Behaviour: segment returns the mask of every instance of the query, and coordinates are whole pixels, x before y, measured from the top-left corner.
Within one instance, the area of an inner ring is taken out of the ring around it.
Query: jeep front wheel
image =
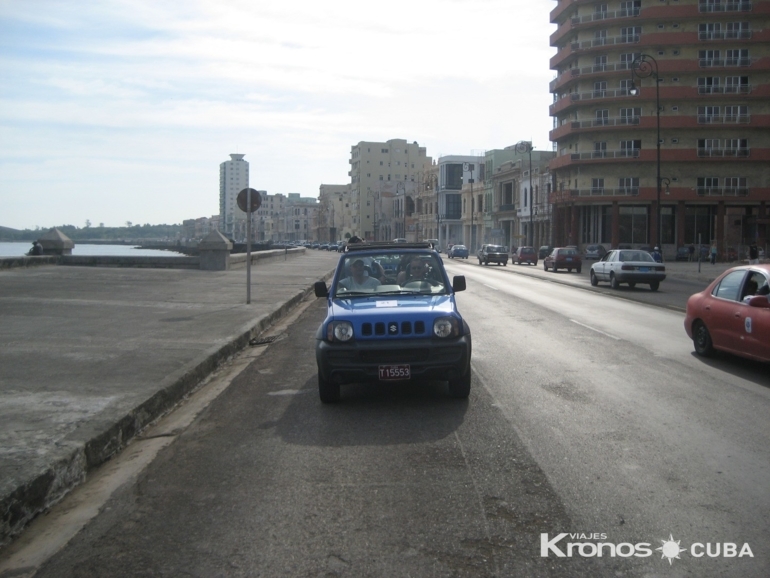
[[[456,379],[450,379],[448,383],[450,396],[456,398],[466,398],[469,396],[471,385],[471,369],[468,367],[466,374]]]
[[[339,401],[340,397],[340,384],[324,379],[319,371],[318,376],[318,383],[320,399],[324,403],[333,403]]]

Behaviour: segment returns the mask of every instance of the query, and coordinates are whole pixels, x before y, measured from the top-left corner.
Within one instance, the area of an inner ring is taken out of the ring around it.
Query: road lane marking
[[[590,326],[582,323],[573,319],[570,319],[572,322],[591,330],[606,336],[615,340],[620,340],[622,339],[618,337],[605,332]]]
[[[492,286],[485,283],[481,283],[485,286],[493,290],[498,291],[498,288]]]

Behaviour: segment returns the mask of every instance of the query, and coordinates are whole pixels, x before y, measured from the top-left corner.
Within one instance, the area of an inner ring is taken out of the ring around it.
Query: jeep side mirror
[[[314,291],[316,297],[328,297],[328,290],[326,285],[324,281],[318,281],[314,283]]]
[[[466,290],[466,280],[464,275],[453,276],[452,288],[454,292],[458,292]]]

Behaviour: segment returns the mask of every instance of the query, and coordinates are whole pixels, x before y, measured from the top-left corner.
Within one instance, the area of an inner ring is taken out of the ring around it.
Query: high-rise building
[[[679,246],[716,241],[721,255],[754,242],[766,243],[769,223],[767,207],[770,195],[770,2],[741,0],[617,0],[609,3],[592,0],[559,0],[549,18],[558,27],[551,37],[551,45],[558,50],[549,62],[557,77],[549,84],[554,101],[550,108],[554,127],[550,134],[558,156],[550,164],[553,181],[554,241],[558,244],[604,243],[610,245],[653,246],[659,244],[670,258]]]
[[[219,212],[220,217],[219,222],[220,232],[233,239],[241,231],[246,229],[242,226],[246,220],[246,213],[237,206],[237,196],[240,191],[249,186],[249,163],[243,160],[245,154],[230,154],[231,160],[220,163]]]
[[[386,142],[361,142],[351,147],[350,169],[349,174],[351,178],[350,189],[352,222],[351,229],[354,234],[370,240],[387,240],[398,237],[414,241],[417,236],[417,216],[415,210],[415,200],[418,188],[417,178],[431,167],[431,159],[427,156],[425,147],[420,147],[417,142],[409,143],[403,139],[392,139]]]

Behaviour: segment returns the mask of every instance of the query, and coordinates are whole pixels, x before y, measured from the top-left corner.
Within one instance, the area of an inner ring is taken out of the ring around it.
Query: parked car
[[[469,251],[467,247],[463,245],[453,245],[448,251],[448,258],[460,258],[469,259]]]
[[[690,259],[689,247],[678,247],[675,257],[675,261],[689,261]]]
[[[523,263],[536,266],[538,262],[538,258],[534,248],[532,247],[520,247],[511,255],[511,263],[520,265]]]
[[[618,289],[621,283],[626,283],[633,289],[637,283],[649,284],[651,291],[657,291],[661,282],[666,278],[665,265],[656,262],[650,253],[639,250],[612,250],[603,258],[591,266],[590,279],[592,286],[597,286],[599,282],[609,282],[613,289]]]
[[[712,282],[706,289],[693,295],[688,299],[684,324],[685,331],[692,340],[697,354],[703,356],[711,356],[717,349],[759,361],[770,362],[770,303],[767,295],[770,290],[770,265],[750,265],[729,269]]]
[[[407,243],[407,239],[405,238],[396,238],[391,242],[398,243]]]
[[[327,248],[328,251],[332,251],[337,252],[338,250],[338,244],[336,243],[330,243]]]
[[[339,242],[337,246],[337,251],[340,252],[344,252],[347,245],[347,242]]]
[[[465,276],[455,276],[450,283],[441,259],[428,243],[409,243],[351,244],[341,256],[330,287],[320,280],[314,284],[315,295],[327,299],[327,313],[316,334],[316,354],[319,394],[322,402],[328,403],[340,400],[341,385],[349,383],[384,383],[400,380],[436,380],[448,382],[450,396],[466,399],[471,391],[471,329],[456,308],[455,294],[466,289]],[[397,264],[410,263],[410,276],[399,284],[395,276]]]
[[[583,254],[583,258],[587,260],[598,260],[603,258],[607,254],[607,250],[603,245],[599,244],[590,244],[592,245],[587,245]]]
[[[553,248],[554,247],[550,246],[544,245],[539,248],[538,253],[538,258],[540,259],[544,259],[552,252]]]
[[[543,260],[545,272],[550,268],[554,273],[559,269],[567,269],[570,273],[574,268],[579,274],[582,269],[582,258],[579,251],[573,247],[565,248],[554,248],[550,254]]]
[[[328,250],[329,244],[327,243],[321,243],[318,248],[320,250]]]
[[[477,253],[479,264],[487,265],[490,263],[496,263],[499,265],[507,266],[508,256],[507,247],[499,245],[484,244]]]

